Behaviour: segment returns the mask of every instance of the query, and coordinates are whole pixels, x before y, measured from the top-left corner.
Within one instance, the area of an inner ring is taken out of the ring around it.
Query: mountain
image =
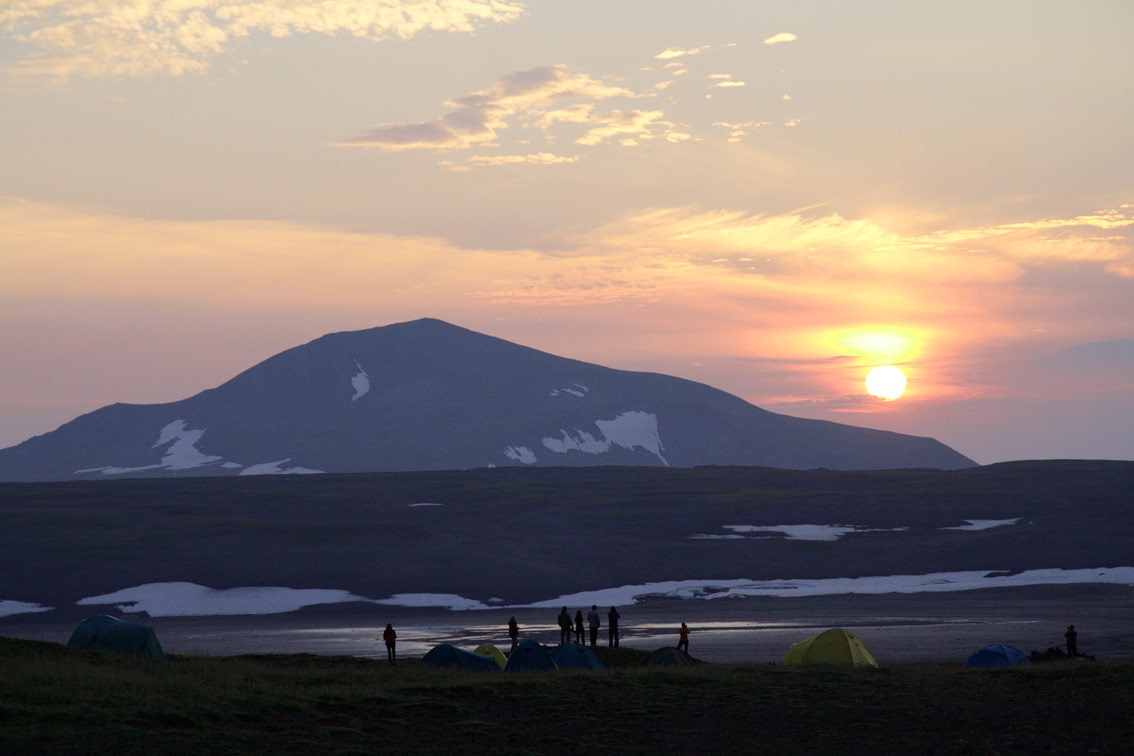
[[[616,370],[548,354],[429,318],[360,331],[334,333],[271,357],[218,387],[177,402],[148,405],[114,404],[77,418],[54,431],[0,451],[0,481],[39,481],[96,478],[431,470],[505,466],[653,465],[658,466],[742,465],[803,469],[965,468],[976,464],[937,440],[771,413],[709,386],[667,375]]]

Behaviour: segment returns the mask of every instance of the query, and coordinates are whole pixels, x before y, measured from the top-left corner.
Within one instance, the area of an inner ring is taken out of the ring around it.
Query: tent
[[[526,671],[548,671],[557,669],[556,664],[546,649],[534,640],[524,640],[510,655],[503,671],[509,672]]]
[[[422,659],[422,663],[429,666],[445,668],[453,668],[477,671],[499,671],[500,667],[494,659],[460,649],[448,643],[444,643],[432,648]]]
[[[124,621],[108,615],[100,615],[86,618],[74,630],[67,644],[68,646],[86,649],[101,649],[110,650],[158,659],[165,659],[165,654],[152,627],[136,623]]]
[[[475,654],[488,657],[494,659],[502,670],[507,664],[507,658],[495,645],[489,644],[482,644],[472,651]]]
[[[559,647],[551,655],[554,662],[559,669],[570,668],[595,669],[601,670],[606,668],[604,664],[593,650],[581,644],[573,642]]]
[[[1021,651],[1013,646],[1005,644],[992,644],[972,654],[966,661],[965,667],[992,667],[1027,665],[1031,662]]]
[[[835,628],[803,641],[791,645],[785,664],[796,665],[827,664],[849,666],[865,666],[878,667],[877,663],[860,639],[852,633],[840,628]]]
[[[643,665],[658,666],[690,666],[700,663],[685,652],[675,647],[663,647],[652,652],[642,663]]]

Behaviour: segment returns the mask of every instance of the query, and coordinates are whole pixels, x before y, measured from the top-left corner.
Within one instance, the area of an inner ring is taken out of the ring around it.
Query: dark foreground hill
[[[159,662],[102,655],[56,645],[0,638],[0,707],[6,756],[53,754],[325,754],[531,754],[761,754],[897,756],[912,754],[998,754],[1002,756],[1126,754],[1131,741],[1130,711],[1134,704],[1134,662],[1075,663],[997,670],[967,670],[959,665],[905,665],[857,671],[760,665],[701,665],[683,668],[614,667],[604,672],[504,674],[459,672],[425,667],[415,661],[394,664],[344,657],[283,656],[182,658]]]
[[[340,473],[526,466],[643,465],[647,466],[756,465],[796,469],[965,468],[975,463],[934,439],[780,415],[703,384],[660,374],[623,371],[558,357],[430,318],[361,331],[331,334],[274,356],[218,387],[177,402],[149,405],[115,404],[80,417],[54,431],[0,451],[0,481],[73,480],[89,478],[216,476],[325,472]]]
[[[378,600],[399,593],[456,594],[483,602],[495,597],[507,603],[530,603],[576,592],[660,581],[737,578],[771,580],[925,574],[940,571],[1062,569],[1134,566],[1134,520],[1130,516],[1130,492],[1134,490],[1134,463],[1071,461],[1003,464],[958,471],[794,471],[759,468],[531,468],[387,474],[101,481],[0,485],[0,600],[35,602],[74,614],[91,612],[76,600],[153,582],[186,581],[216,588],[263,586],[340,589]],[[856,528],[834,541],[799,540],[749,528],[805,524]],[[995,528],[967,529],[966,521],[997,521]]]

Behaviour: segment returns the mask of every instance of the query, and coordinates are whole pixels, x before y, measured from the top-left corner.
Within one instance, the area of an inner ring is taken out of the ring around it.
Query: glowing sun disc
[[[887,401],[895,400],[903,394],[907,383],[904,373],[897,367],[888,365],[873,368],[868,374],[865,380],[866,389],[869,394]]]

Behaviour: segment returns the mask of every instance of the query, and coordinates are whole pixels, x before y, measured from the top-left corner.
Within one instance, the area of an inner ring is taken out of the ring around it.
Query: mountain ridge
[[[501,465],[757,465],[797,469],[964,468],[976,464],[934,439],[779,415],[708,385],[658,373],[624,371],[558,356],[431,318],[360,330],[334,332],[269,357],[218,386],[178,401],[158,404],[113,404],[80,416],[56,430],[0,451],[0,480],[72,480],[84,478],[460,469]]]

